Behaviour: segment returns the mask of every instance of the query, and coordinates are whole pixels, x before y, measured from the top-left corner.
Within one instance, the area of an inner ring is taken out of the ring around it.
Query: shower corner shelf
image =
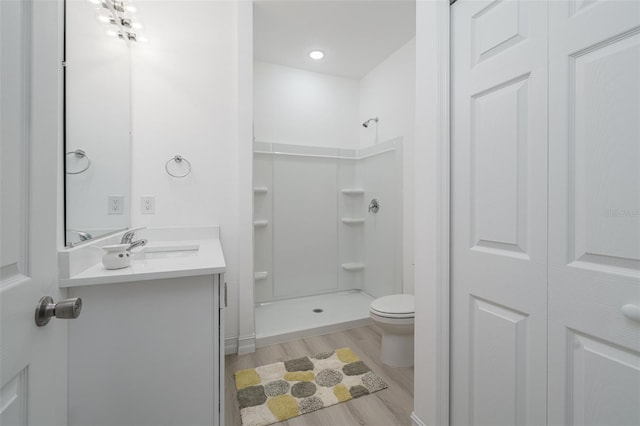
[[[342,194],[349,196],[353,196],[364,195],[365,192],[364,189],[354,188],[346,188],[341,190]]]
[[[365,265],[362,263],[352,262],[354,263],[344,263],[341,265],[344,270],[349,271],[360,271],[364,269]]]
[[[262,272],[254,272],[254,280],[256,281],[263,280],[267,279],[268,275],[268,272],[264,271],[260,271]]]
[[[268,224],[269,223],[268,220],[264,219],[265,220],[255,220],[253,223],[255,227],[266,227]]]
[[[355,225],[364,224],[365,222],[365,218],[343,218],[341,219],[342,223],[343,223],[347,225]]]
[[[260,187],[255,187],[253,188],[254,194],[264,194],[268,192],[268,188],[266,187],[258,186]]]

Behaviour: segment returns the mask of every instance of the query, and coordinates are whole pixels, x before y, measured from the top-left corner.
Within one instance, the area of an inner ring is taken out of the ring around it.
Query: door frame
[[[416,295],[415,358],[419,361],[415,366],[414,410],[410,417],[415,426],[449,424],[450,296],[450,63],[450,0],[416,0],[416,92],[415,201],[415,271]]]

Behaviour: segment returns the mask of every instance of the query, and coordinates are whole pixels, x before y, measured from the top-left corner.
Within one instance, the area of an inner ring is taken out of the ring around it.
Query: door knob
[[[378,212],[380,207],[377,199],[372,199],[368,207],[368,211],[375,214]]]
[[[49,295],[41,298],[36,307],[35,314],[35,319],[36,325],[40,327],[45,325],[49,322],[50,318],[54,316],[61,319],[74,319],[79,316],[82,308],[82,302],[81,298],[76,298],[68,299],[55,303]]]
[[[624,316],[631,320],[637,321],[640,322],[640,306],[631,304],[625,304],[621,309]]]

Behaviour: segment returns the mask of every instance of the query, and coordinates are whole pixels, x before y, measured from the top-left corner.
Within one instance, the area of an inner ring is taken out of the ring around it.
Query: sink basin
[[[139,252],[134,255],[134,260],[170,259],[175,258],[183,258],[197,256],[199,252],[199,244],[189,244],[191,245],[171,246],[149,246],[144,248]]]

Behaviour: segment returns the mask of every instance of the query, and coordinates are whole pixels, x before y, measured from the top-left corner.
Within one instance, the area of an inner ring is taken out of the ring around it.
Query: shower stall
[[[254,142],[254,256],[256,344],[262,346],[305,336],[339,330],[370,323],[367,307],[374,298],[402,291],[402,137],[359,149],[342,149],[303,145]]]

